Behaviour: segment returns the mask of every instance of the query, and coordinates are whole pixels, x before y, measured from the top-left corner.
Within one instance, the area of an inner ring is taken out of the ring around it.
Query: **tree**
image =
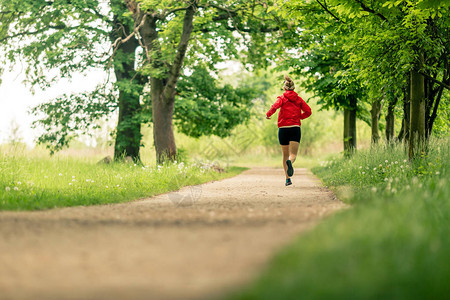
[[[210,46],[212,40],[218,42],[218,35],[226,42],[210,53],[194,51],[190,52],[190,59],[204,60],[212,64],[220,60],[220,52],[231,48],[232,52],[236,52],[235,47],[232,42],[234,38],[230,30],[249,30],[242,17],[249,12],[260,14],[264,14],[264,10],[258,9],[246,2],[228,3],[227,7],[221,7],[214,2],[197,0],[189,1],[161,1],[147,0],[140,2],[132,0],[125,0],[128,8],[132,15],[135,24],[133,35],[137,36],[144,49],[145,57],[143,66],[144,74],[149,77],[150,94],[153,125],[154,141],[158,163],[167,159],[174,159],[176,155],[176,148],[173,130],[173,118],[177,83],[180,77],[185,57],[192,39],[200,47]],[[191,46],[195,49],[195,45]]]
[[[372,145],[373,145],[377,144],[380,138],[379,131],[379,122],[381,114],[382,104],[383,104],[382,100],[382,96],[376,96],[372,98],[371,108],[370,112],[371,114],[371,141]]]
[[[346,45],[353,68],[360,70],[358,77],[368,86],[385,85],[395,87],[401,91],[403,87],[410,86],[411,92],[411,98],[417,101],[411,101],[410,128],[415,135],[409,134],[410,158],[415,157],[417,152],[412,150],[422,146],[429,136],[434,122],[439,105],[443,89],[448,88],[449,76],[448,62],[449,48],[449,3],[445,1],[426,1],[422,0],[410,1],[379,1],[370,3],[364,0],[346,1],[330,0],[328,10],[333,10],[339,19],[345,19],[345,23],[350,23],[353,29]],[[410,84],[404,80],[406,73],[409,79]],[[418,98],[424,97],[424,102]],[[424,85],[418,87],[413,84]],[[405,113],[405,120],[409,116]],[[421,129],[423,123],[425,130]],[[419,77],[424,76],[424,81]]]
[[[34,124],[45,128],[44,133],[38,138],[38,142],[46,144],[52,153],[61,149],[79,134],[88,133],[97,126],[98,120],[119,109],[119,116],[115,144],[115,159],[130,155],[134,160],[139,161],[140,133],[141,122],[136,113],[139,109],[139,99],[143,86],[134,66],[137,41],[131,39],[126,43],[120,45],[112,56],[108,45],[126,32],[130,30],[131,20],[126,14],[126,8],[123,2],[118,0],[111,0],[108,7],[102,7],[98,1],[79,1],[75,2],[58,0],[53,2],[38,0],[40,1],[1,1],[1,9],[2,13],[11,12],[10,23],[1,27],[3,47],[7,52],[9,61],[24,60],[27,64],[26,74],[30,87],[37,85],[43,88],[48,87],[60,78],[70,78],[76,71],[85,73],[94,68],[102,68],[109,72],[113,70],[116,78],[112,85],[108,82],[100,84],[94,91],[87,91],[77,95],[64,95],[34,108],[32,112],[39,115],[44,113],[44,117]],[[51,77],[47,70],[58,70],[58,75]]]

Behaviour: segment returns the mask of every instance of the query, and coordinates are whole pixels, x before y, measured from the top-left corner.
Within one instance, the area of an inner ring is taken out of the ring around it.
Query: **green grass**
[[[232,167],[227,168],[226,173],[218,173],[209,165],[205,164],[201,165],[180,163],[174,164],[170,163],[160,167],[148,167],[131,164],[116,163],[107,165],[94,163],[91,159],[64,157],[31,156],[0,154],[0,210],[36,210],[79,205],[92,205],[123,202],[176,190],[187,185],[193,185],[234,176],[242,172],[246,168]]]
[[[334,157],[313,170],[327,185],[333,187],[341,198],[353,206],[330,217],[311,231],[297,238],[292,244],[276,255],[262,275],[254,284],[232,295],[230,299],[446,299],[450,291],[450,198],[448,141],[432,144],[428,154],[421,159],[411,163],[407,159],[401,146],[361,151],[350,160]]]

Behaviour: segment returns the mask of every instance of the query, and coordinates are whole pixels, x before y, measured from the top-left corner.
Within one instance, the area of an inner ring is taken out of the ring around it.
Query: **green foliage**
[[[116,163],[108,165],[96,164],[86,159],[47,157],[39,157],[29,153],[25,155],[11,155],[3,153],[0,156],[0,168],[2,172],[0,176],[0,210],[35,210],[82,205],[93,205],[124,202],[180,189],[182,186],[200,184],[208,181],[222,179],[236,175],[245,169],[243,168],[229,168],[226,173],[216,173],[213,169],[203,165],[177,163],[161,166],[151,167],[133,164]]]
[[[14,63],[20,61],[25,62],[26,80],[32,88],[35,84],[45,89],[61,78],[71,78],[74,73],[87,73],[94,68],[103,68],[109,73],[113,67],[116,72],[124,72],[123,65],[134,59],[134,50],[133,57],[127,56],[120,48],[112,58],[108,42],[132,28],[132,19],[125,14],[126,10],[124,2],[120,0],[109,1],[107,6],[100,1],[94,0],[66,1],[2,1],[1,10],[14,10],[12,23],[3,30],[3,48],[6,52],[7,59]],[[142,91],[142,85],[125,76],[117,77],[115,83],[106,82],[99,84],[95,90],[74,94],[64,94],[32,109],[31,113],[40,118],[33,125],[43,130],[37,141],[40,145],[45,143],[51,154],[68,146],[70,141],[76,137],[85,134],[89,135],[92,131],[100,126],[100,122],[110,117],[118,109],[119,91],[139,95]],[[121,27],[117,28],[119,22]]]
[[[100,116],[109,116],[114,110],[120,100],[118,95],[140,95],[146,82],[141,79],[150,77],[167,80],[172,73],[182,32],[185,10],[192,2],[184,1],[156,1],[150,0],[138,1],[141,9],[156,16],[155,30],[158,36],[146,50],[142,51],[137,65],[139,74],[117,75],[124,70],[124,64],[135,58],[133,53],[108,48],[108,44],[120,37],[124,38],[137,25],[122,0],[112,0],[105,3],[96,0],[64,1],[2,1],[2,10],[17,11],[11,18],[17,26],[2,25],[0,32],[5,37],[8,59],[14,62],[22,60],[27,63],[27,79],[30,84],[48,87],[59,78],[71,77],[74,72],[87,72],[94,67],[104,68],[109,73],[113,67],[117,79],[113,87],[108,82],[91,93],[87,92],[77,95],[64,95],[34,109],[32,113],[44,112],[44,117],[35,123],[44,126],[45,133],[39,138],[39,143],[47,143],[52,153],[68,145],[69,141],[78,135],[98,126]],[[266,16],[266,6],[249,1],[229,1],[217,4],[198,0],[194,23],[194,30],[191,36],[185,65],[193,69],[201,68],[199,61],[209,69],[214,69],[215,63],[237,57],[239,44],[246,32],[258,32],[258,27],[268,26],[253,18]],[[177,105],[176,121],[183,131],[193,136],[214,134],[225,137],[238,124],[246,121],[249,117],[250,101],[256,93],[248,87],[233,88],[228,85],[219,88],[214,82],[214,91],[200,90],[196,92],[193,88],[202,89],[198,79],[189,80],[189,92],[180,92],[181,103]],[[144,94],[144,109],[120,123],[117,133],[140,121],[144,123],[150,121],[149,96]],[[192,112],[193,98],[199,96],[203,103],[197,103],[196,116],[180,112]],[[128,139],[120,139],[116,144],[127,143]],[[213,109],[207,110],[207,105],[214,105]],[[193,124],[199,120],[205,121],[198,124]]]
[[[99,11],[100,7],[99,1],[93,0],[67,1],[62,0],[50,1],[11,1],[1,0],[0,5],[1,12],[10,12],[11,21],[1,27],[0,48],[7,53],[1,58],[1,62],[7,59],[11,62],[25,62],[25,72],[27,81],[31,86],[38,85],[44,89],[60,78],[70,78],[75,71],[87,71],[89,68],[103,66],[108,50],[102,53],[102,45],[108,40],[108,17],[101,15]],[[44,72],[53,69],[52,73]]]
[[[355,205],[328,218],[311,231],[299,237],[275,257],[259,279],[250,287],[228,298],[235,299],[298,299],[299,295],[304,299],[443,299],[450,291],[446,281],[450,276],[448,249],[450,245],[450,201],[448,141],[441,141],[433,145],[430,155],[420,162],[409,163],[402,148],[382,148],[358,152],[350,160],[336,157],[313,170],[326,184],[335,186],[340,197]],[[383,174],[389,165],[389,173]]]
[[[357,77],[357,71],[350,68],[348,54],[344,49],[351,28],[343,25],[337,21],[330,22],[330,16],[317,2],[297,1],[283,2],[279,1],[280,8],[277,12],[280,17],[292,19],[296,22],[285,24],[280,34],[272,38],[283,41],[279,43],[269,43],[270,50],[275,53],[274,58],[278,70],[286,70],[303,77],[302,86],[315,97],[322,108],[335,110],[354,109],[350,103],[351,98],[356,97],[359,103],[367,100],[365,88]],[[358,104],[357,113],[362,120],[368,121],[366,106]]]
[[[251,115],[252,101],[265,92],[254,88],[248,80],[236,88],[228,84],[220,87],[218,80],[214,78],[208,69],[204,66],[199,65],[193,68],[193,72],[188,76],[182,76],[177,86],[177,90],[178,94],[176,98],[174,116],[177,127],[179,131],[189,136],[195,137],[199,137],[203,135],[215,135],[219,137],[224,137],[228,136],[233,128],[248,121]]]
[[[117,109],[116,99],[111,94],[107,93],[100,87],[94,91],[78,94],[65,95],[34,107],[31,111],[34,114],[42,116],[41,118],[33,123],[34,128],[40,127],[45,131],[37,140],[38,144],[45,144],[52,154],[68,146],[71,140],[83,134],[89,135],[94,129],[99,128],[98,121],[109,115]]]
[[[444,1],[424,1],[420,0],[408,1],[356,1],[350,0],[310,1],[298,0],[296,1],[279,1],[273,5],[273,10],[281,18],[295,22],[283,24],[280,33],[270,37],[267,43],[269,50],[272,54],[271,58],[281,69],[294,71],[306,76],[305,87],[311,90],[325,108],[341,108],[346,106],[345,95],[358,94],[358,117],[368,123],[370,121],[367,104],[376,99],[393,94],[399,95],[406,86],[409,73],[413,68],[419,68],[418,59],[420,53],[425,54],[425,62],[420,71],[449,85],[450,73],[448,61],[450,50],[449,30],[450,26],[449,3]],[[439,85],[429,80],[430,87],[428,94],[426,118],[427,125]]]

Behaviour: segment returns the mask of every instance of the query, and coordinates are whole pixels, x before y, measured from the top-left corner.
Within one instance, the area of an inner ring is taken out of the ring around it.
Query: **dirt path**
[[[304,169],[296,169],[293,186],[285,187],[281,169],[257,168],[246,171],[237,177],[193,187],[187,187],[179,191],[131,203],[101,206],[68,208],[37,212],[0,212],[0,299],[210,299],[247,282],[255,277],[273,253],[302,231],[309,228],[325,215],[345,206],[334,198],[333,194],[320,186],[320,182]]]

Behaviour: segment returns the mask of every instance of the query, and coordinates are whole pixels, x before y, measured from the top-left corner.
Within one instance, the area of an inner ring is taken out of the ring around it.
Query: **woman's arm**
[[[281,107],[282,103],[282,97],[278,97],[275,103],[274,103],[266,114],[267,119],[268,118],[275,113],[277,109]]]
[[[309,117],[312,113],[311,109],[307,103],[302,99],[301,100],[301,110],[304,112],[300,114],[300,119],[305,119]]]

